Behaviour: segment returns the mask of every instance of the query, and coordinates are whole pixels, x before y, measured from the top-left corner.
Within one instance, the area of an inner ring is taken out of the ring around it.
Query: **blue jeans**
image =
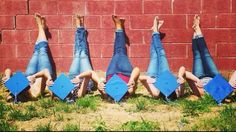
[[[131,64],[127,55],[126,43],[124,31],[122,30],[117,30],[115,34],[115,40],[114,47],[113,56],[111,60],[107,70],[106,72],[106,76],[108,75],[117,74],[115,73],[120,73],[127,76],[130,76],[133,69]]]
[[[154,32],[152,36],[152,39],[150,51],[150,62],[148,67],[147,74],[148,76],[155,77],[159,75],[161,73],[165,71],[169,71],[169,67],[165,52],[160,39],[160,34],[156,32]]]
[[[219,73],[215,64],[210,54],[205,42],[204,37],[197,37],[192,40],[192,44],[193,60],[193,74],[199,78],[208,77],[212,77],[212,78]]]
[[[34,52],[31,59],[30,60],[26,70],[25,75],[28,76],[32,75],[44,69],[48,69],[51,75],[52,75],[52,69],[50,61],[48,55],[48,42],[45,40],[41,40],[43,41],[36,42],[34,50]]]
[[[74,54],[73,60],[71,65],[70,67],[69,74],[69,78],[72,79],[81,73],[86,72],[84,71],[92,70],[92,67],[89,59],[88,52],[88,47],[86,38],[87,36],[85,28],[81,27],[76,30],[75,37]],[[88,86],[89,88],[93,87],[92,81],[90,79],[89,86]]]

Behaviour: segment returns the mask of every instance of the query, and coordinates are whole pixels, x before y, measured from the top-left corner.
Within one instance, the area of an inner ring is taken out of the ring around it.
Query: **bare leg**
[[[149,83],[148,79],[149,80],[153,79],[152,78],[148,76],[140,76],[139,79],[140,81],[151,95],[153,96],[151,97],[158,98],[159,98],[160,92],[154,85],[153,83]]]
[[[128,84],[127,83],[128,87],[129,87],[128,92],[130,95],[134,94],[137,88],[137,84],[140,73],[140,72],[139,68],[135,67],[132,71]]]
[[[234,89],[235,91],[236,89],[236,71],[234,71],[234,72],[231,76],[229,82],[229,83]]]
[[[3,75],[2,81],[5,82],[11,77],[12,73],[12,72],[8,67],[4,72],[4,77]]]

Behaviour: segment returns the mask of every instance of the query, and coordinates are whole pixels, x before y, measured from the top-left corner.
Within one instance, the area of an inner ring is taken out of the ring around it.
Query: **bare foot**
[[[134,88],[135,84],[135,81],[134,80],[130,80],[127,85],[128,87],[128,89]]]
[[[11,76],[6,76],[6,75],[2,78],[2,82],[5,83],[10,77]]]
[[[76,27],[78,28],[82,26],[84,26],[84,16],[81,16],[77,14],[76,17]]]
[[[45,17],[41,17],[41,23],[44,30],[46,30],[48,28],[46,24],[46,20]]]
[[[159,20],[159,18],[157,15],[154,19],[153,26],[151,29],[154,31],[152,32],[159,32],[160,29],[164,23],[164,20]]]
[[[36,79],[37,78],[33,75],[29,76],[27,76],[28,81],[29,79],[30,85],[33,85]]]
[[[195,15],[194,17],[193,24],[192,28],[193,28],[195,32],[194,31],[195,34],[193,35],[202,35],[201,29],[200,26],[200,16],[199,15]]]
[[[41,18],[42,18],[40,14],[39,13],[35,13],[34,15],[36,22],[39,26],[42,26],[42,22]]]
[[[125,19],[121,19],[114,15],[112,15],[112,18],[115,24],[117,30],[118,29],[122,29],[123,25],[125,21]]]

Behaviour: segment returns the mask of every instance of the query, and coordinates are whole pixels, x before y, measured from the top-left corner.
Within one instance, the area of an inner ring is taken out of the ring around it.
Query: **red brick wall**
[[[50,33],[52,37],[49,41],[49,46],[58,71],[62,71],[67,72],[71,63],[74,39],[73,14],[78,13],[86,16],[85,24],[88,30],[89,34],[88,38],[92,63],[95,70],[105,70],[107,67],[113,52],[114,28],[111,18],[112,14],[120,15],[126,19],[125,27],[131,43],[128,49],[128,53],[134,66],[140,67],[142,71],[146,70],[149,60],[149,50],[151,34],[150,29],[155,15],[159,15],[165,22],[162,32],[167,33],[163,41],[171,69],[175,72],[181,64],[191,69],[192,63],[191,39],[192,35],[192,19],[194,14],[201,14],[203,31],[210,51],[217,65],[220,70],[229,70],[236,69],[236,0],[0,0],[0,27],[1,33],[0,56],[0,72],[7,67],[17,70],[24,70],[32,53],[37,34],[37,30],[33,15],[35,12],[39,12],[46,17]]]

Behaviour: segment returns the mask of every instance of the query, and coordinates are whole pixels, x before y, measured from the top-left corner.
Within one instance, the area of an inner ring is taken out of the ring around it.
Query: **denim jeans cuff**
[[[203,35],[197,35],[192,38],[195,39],[203,38]]]
[[[157,35],[161,34],[158,32],[154,32],[151,34],[155,35],[153,34],[159,34]]]
[[[49,42],[45,39],[41,39],[36,41],[36,45],[42,42]]]
[[[116,32],[123,32],[123,29],[117,29]]]

